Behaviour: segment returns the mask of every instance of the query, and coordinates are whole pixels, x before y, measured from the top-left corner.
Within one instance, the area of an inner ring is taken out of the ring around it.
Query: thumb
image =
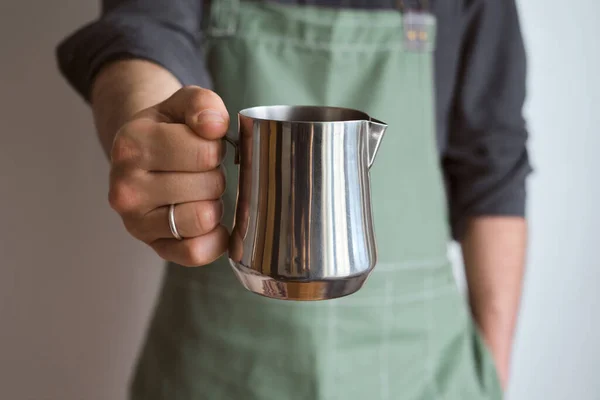
[[[224,136],[227,131],[229,124],[229,115],[222,99],[213,91],[195,86],[187,86],[175,92],[172,96],[155,106],[158,111],[170,118],[172,122],[185,124],[197,134],[205,139],[212,140],[218,139]]]

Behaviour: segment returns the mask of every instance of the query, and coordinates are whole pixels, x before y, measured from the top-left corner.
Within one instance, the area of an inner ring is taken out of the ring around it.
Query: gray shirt
[[[455,239],[461,237],[468,217],[488,215],[525,216],[526,178],[531,171],[526,145],[527,133],[522,111],[525,94],[526,59],[515,0],[444,0],[414,1],[404,0],[405,8],[419,7],[419,3],[428,3],[438,20],[437,43],[435,55],[436,113],[437,139],[448,195],[450,221]],[[103,0],[102,14],[99,19],[83,27],[67,38],[58,46],[57,56],[61,72],[74,88],[87,100],[93,78],[102,66],[117,59],[140,58],[154,61],[171,71],[182,83],[211,87],[211,79],[206,69],[201,46],[202,18],[207,6],[203,0]],[[398,0],[279,0],[279,2],[328,7],[348,7],[369,9],[384,8],[396,13]]]

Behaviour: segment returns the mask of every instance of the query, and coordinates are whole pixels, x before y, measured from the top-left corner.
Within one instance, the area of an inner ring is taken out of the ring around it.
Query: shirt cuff
[[[455,181],[456,187],[449,187],[450,203],[450,221],[453,239],[459,241],[463,238],[470,219],[484,216],[526,217],[526,202],[527,198],[526,181],[528,177],[533,170],[529,162],[526,149],[520,159],[508,173],[493,173],[479,179],[467,178],[460,183]]]
[[[195,85],[211,88],[211,81],[197,44],[198,40],[159,22],[135,15],[127,15],[110,18],[103,18],[80,29],[59,44],[56,51],[56,55],[60,72],[70,84],[85,100],[89,102],[92,83],[96,75],[105,64],[114,60],[136,58],[151,61],[167,69],[184,85]]]

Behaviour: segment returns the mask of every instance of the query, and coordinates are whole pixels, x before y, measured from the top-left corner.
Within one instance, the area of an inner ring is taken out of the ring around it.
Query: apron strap
[[[421,52],[433,51],[433,33],[432,28],[435,24],[435,19],[429,12],[430,0],[396,0],[398,10],[403,14],[404,24],[404,42],[407,50]],[[202,31],[208,36],[213,37],[229,37],[235,35],[237,30],[240,6],[240,0],[210,0],[205,2],[205,6]]]
[[[236,33],[240,3],[241,0],[207,0],[203,20],[203,31],[208,35],[214,37],[227,37],[232,36]],[[396,0],[397,9],[402,13],[416,11],[422,13],[428,13],[430,9],[430,0]]]

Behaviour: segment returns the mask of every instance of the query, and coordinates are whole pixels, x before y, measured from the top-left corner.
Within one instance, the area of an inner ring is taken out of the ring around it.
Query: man
[[[525,180],[530,170],[526,148],[527,133],[521,113],[525,91],[525,56],[514,1],[465,0],[423,1],[295,1],[177,0],[104,0],[102,18],[74,33],[57,49],[61,71],[80,94],[91,103],[102,147],[111,158],[110,202],[132,235],[150,245],[169,265],[160,298],[133,381],[131,395],[134,399],[498,399],[508,379],[511,347],[520,294],[526,241]],[[242,289],[224,260],[235,197],[236,170],[221,141],[230,124],[230,115],[248,106],[272,104],[319,104],[357,108],[383,119],[390,127],[371,173],[373,208],[380,261],[363,289],[345,298],[316,303],[290,302],[261,298]],[[448,209],[452,236],[461,242],[465,261],[471,313],[467,313],[454,284],[446,254]],[[168,225],[170,205],[174,205],[174,229]],[[225,187],[225,175],[232,183]]]

